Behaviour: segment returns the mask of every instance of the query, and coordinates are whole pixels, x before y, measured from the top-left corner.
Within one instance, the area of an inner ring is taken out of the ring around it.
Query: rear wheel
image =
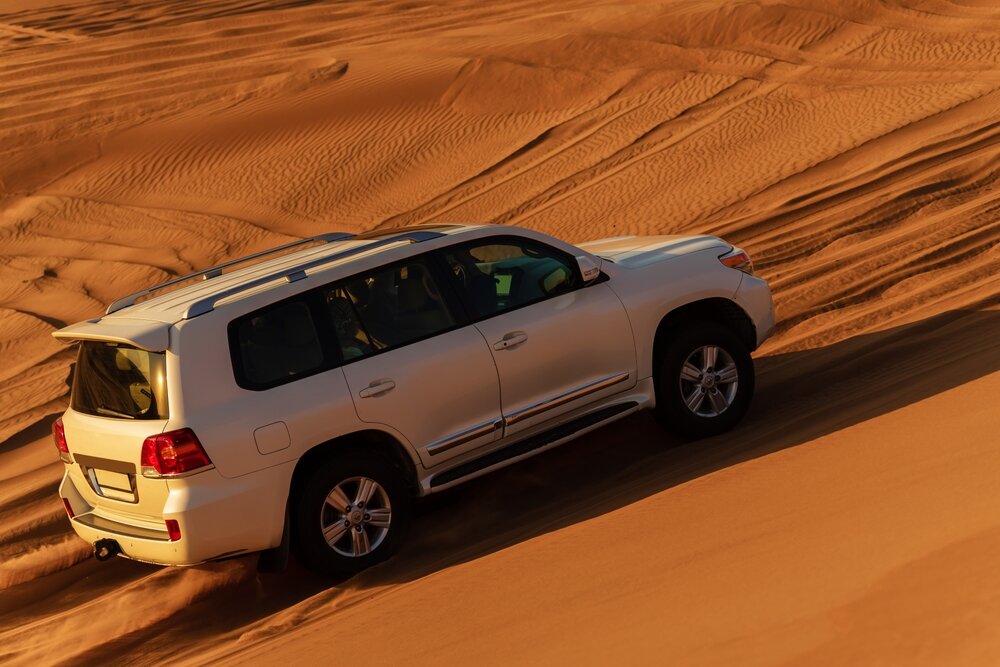
[[[397,549],[408,527],[412,502],[410,493],[398,470],[382,457],[369,454],[352,454],[327,460],[313,471],[305,482],[297,500],[294,521],[293,544],[297,556],[308,568],[320,573],[337,577],[349,576],[386,559]]]
[[[686,325],[661,351],[655,379],[657,402],[655,412],[658,419],[665,428],[686,438],[703,438],[724,432],[736,425],[748,409],[754,388],[754,368],[750,353],[739,337],[726,327],[710,322],[698,322]]]

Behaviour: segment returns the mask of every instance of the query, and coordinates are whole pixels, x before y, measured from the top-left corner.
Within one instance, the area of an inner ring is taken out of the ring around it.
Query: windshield
[[[168,415],[166,387],[165,356],[164,352],[150,352],[114,342],[84,341],[80,345],[72,392],[72,408],[78,412],[105,417],[144,420],[166,419]]]

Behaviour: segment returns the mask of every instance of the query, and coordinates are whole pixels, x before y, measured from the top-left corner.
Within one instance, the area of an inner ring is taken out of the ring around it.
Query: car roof
[[[359,234],[326,234],[276,248],[174,279],[139,291],[116,300],[101,321],[124,318],[174,323],[210,312],[218,302],[273,289],[305,277],[305,272],[344,267],[404,246],[454,236],[485,227],[485,225],[444,224],[378,229]],[[288,249],[286,253],[224,272],[223,268],[241,264]],[[180,283],[186,283],[170,291],[154,294]],[[309,245],[305,248],[292,250],[296,245]]]

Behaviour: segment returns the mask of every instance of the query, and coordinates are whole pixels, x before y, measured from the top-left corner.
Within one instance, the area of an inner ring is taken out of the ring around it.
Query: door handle
[[[493,348],[498,351],[510,348],[525,342],[528,337],[526,333],[518,331],[506,334],[501,340],[494,343]]]
[[[371,382],[369,386],[361,390],[358,395],[362,398],[376,397],[391,390],[396,386],[394,381],[390,379],[378,380]]]

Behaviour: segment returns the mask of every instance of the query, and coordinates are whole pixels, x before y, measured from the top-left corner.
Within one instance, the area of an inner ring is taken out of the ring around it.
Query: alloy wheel
[[[391,503],[385,490],[378,482],[366,477],[352,477],[337,484],[326,496],[320,518],[320,527],[327,544],[337,553],[346,557],[362,557],[377,549],[387,536],[392,518]]]
[[[739,377],[737,366],[731,355],[718,345],[704,345],[691,352],[687,357],[681,367],[679,379],[681,396],[688,410],[700,417],[711,418],[719,416],[728,409],[735,399],[737,393]]]

